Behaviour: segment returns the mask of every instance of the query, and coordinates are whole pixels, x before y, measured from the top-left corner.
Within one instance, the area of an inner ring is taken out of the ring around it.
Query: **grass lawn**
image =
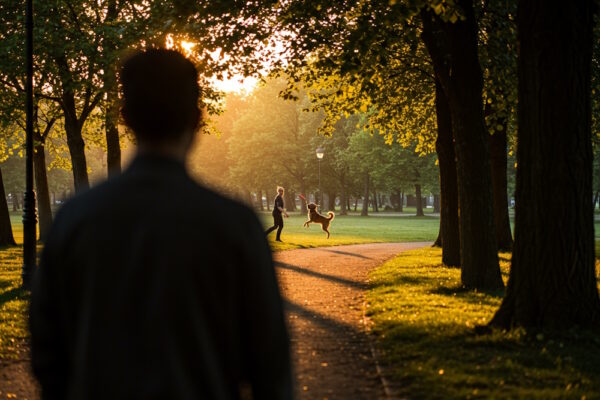
[[[284,227],[281,237],[284,243],[275,242],[275,231],[268,236],[274,251],[284,250],[288,249],[363,243],[382,242],[423,241],[435,241],[439,228],[439,218],[435,217],[393,216],[375,216],[376,214],[365,217],[355,215],[343,216],[336,216],[330,227],[331,234],[330,239],[326,239],[326,233],[322,231],[320,225],[311,224],[309,228],[302,227],[307,218],[305,214],[290,213],[290,217],[284,219]],[[273,222],[270,213],[261,213],[260,216],[265,228],[271,226]]]
[[[380,267],[371,274],[372,287],[368,294],[369,309],[368,313],[373,322],[387,370],[404,395],[412,399],[431,398],[441,399],[494,398],[498,399],[529,398],[547,399],[558,398],[586,399],[600,398],[600,338],[589,333],[574,331],[560,337],[546,334],[526,335],[522,330],[507,334],[500,332],[478,337],[473,334],[473,326],[488,322],[501,302],[503,292],[487,293],[467,291],[460,288],[460,270],[441,266],[441,249],[426,248],[404,253]],[[506,281],[509,268],[510,254],[501,254],[501,267]]]
[[[26,340],[28,333],[26,316],[29,294],[28,292],[20,288],[21,281],[22,251],[21,247],[13,247],[0,250],[0,358],[23,358],[20,353],[28,351]]]

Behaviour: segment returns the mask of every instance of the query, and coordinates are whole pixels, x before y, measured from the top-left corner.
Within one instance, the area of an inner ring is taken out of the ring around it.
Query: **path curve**
[[[286,314],[290,330],[295,377],[296,399],[385,399],[386,394],[371,351],[371,341],[365,329],[364,315],[365,295],[368,285],[368,272],[401,252],[426,246],[431,243],[375,243],[367,244],[292,250],[277,252],[274,256],[280,285],[285,302]]]

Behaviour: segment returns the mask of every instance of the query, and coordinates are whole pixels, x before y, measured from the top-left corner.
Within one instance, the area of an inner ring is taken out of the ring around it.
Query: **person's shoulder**
[[[214,210],[220,212],[224,212],[230,214],[232,213],[241,216],[251,216],[255,217],[254,211],[245,204],[233,198],[229,197],[203,185],[195,182],[194,183],[196,194],[201,200],[204,205],[210,207]]]

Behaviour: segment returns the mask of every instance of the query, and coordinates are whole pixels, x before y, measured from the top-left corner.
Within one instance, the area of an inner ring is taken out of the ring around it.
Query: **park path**
[[[277,252],[274,256],[280,285],[285,302],[286,315],[290,331],[295,378],[296,399],[383,399],[387,396],[371,349],[372,341],[367,330],[368,324],[364,321],[365,293],[368,287],[368,273],[374,268],[401,252],[425,246],[429,243],[379,243],[292,250]]]
[[[281,251],[274,254],[279,282],[285,302],[286,315],[290,330],[295,377],[296,399],[385,399],[386,395],[371,349],[372,341],[367,332],[367,326],[364,320],[365,292],[368,287],[368,273],[377,266],[401,252],[425,246],[429,243],[378,243]],[[40,395],[29,370],[29,359],[0,360],[0,398],[37,399]]]

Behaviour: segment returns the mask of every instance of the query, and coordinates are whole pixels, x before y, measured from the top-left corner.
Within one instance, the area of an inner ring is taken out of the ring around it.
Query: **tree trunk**
[[[370,195],[369,186],[370,177],[369,176],[369,172],[365,173],[364,185],[364,189],[363,204],[361,212],[361,216],[368,216],[369,199]]]
[[[13,212],[17,212],[19,208],[19,204],[18,197],[15,193],[12,193],[12,204]]]
[[[358,197],[355,197],[354,206],[354,212],[358,211],[357,210],[358,201]]]
[[[442,247],[442,229],[441,222],[439,227],[438,234],[438,235],[432,247]]]
[[[404,203],[405,195],[404,197],[404,193],[403,189],[400,193],[400,200],[399,211],[402,212],[403,212]]]
[[[374,212],[379,212],[378,199],[377,192],[374,188],[373,193],[373,208]]]
[[[81,127],[79,126],[79,122],[69,117],[68,118],[66,112],[64,122],[67,139],[67,144],[69,149],[71,160],[75,191],[77,193],[89,188],[89,182],[87,170],[87,165],[85,153],[85,145],[83,140]]]
[[[301,214],[307,214],[308,209],[307,208],[307,200],[301,198],[301,203],[300,210]],[[308,196],[308,193],[307,195],[306,190],[304,182],[301,182],[301,187],[300,185],[301,192],[303,195],[304,196]]]
[[[35,144],[33,157],[34,163],[34,170],[36,190],[36,196],[38,208],[39,218],[40,240],[44,241],[52,223],[52,214],[46,167],[45,153],[44,141],[39,133],[34,135],[34,142]]]
[[[463,285],[469,288],[486,289],[495,289],[504,287],[499,267],[494,221],[488,138],[483,115],[483,103],[482,98],[483,82],[481,69],[478,58],[478,29],[474,13],[472,0],[458,0],[458,4],[462,9],[464,18],[455,23],[443,22],[431,13],[425,12],[423,28],[423,37],[433,62],[435,73],[442,86],[450,107],[457,162],[457,169],[460,211],[461,263],[461,278]],[[441,27],[442,38],[447,41],[440,44],[435,36],[434,25]],[[446,51],[439,50],[442,45],[447,45]]]
[[[594,2],[590,0],[574,2],[550,3],[541,0],[521,0],[519,4],[517,20],[520,51],[518,62],[519,73],[518,126],[515,238],[510,274],[506,296],[490,325],[507,329],[515,325],[537,328],[566,329],[575,326],[597,326],[600,321],[600,304],[595,273],[593,210],[589,201],[592,194],[592,161],[590,88],[593,16]]]
[[[494,134],[489,136],[490,146],[491,173],[493,190],[493,202],[496,236],[499,250],[510,251],[513,243],[508,210],[507,177],[507,127],[505,122],[502,122],[503,130],[494,132]]]
[[[435,194],[434,196],[433,205],[433,212],[435,213],[439,213],[440,211],[440,196],[439,194]]]
[[[107,173],[109,178],[121,174],[121,151],[120,147],[118,126],[119,120],[119,96],[117,79],[117,70],[118,60],[108,56],[108,54],[104,54],[103,58],[105,62],[103,67],[104,71],[104,90],[106,95],[105,104],[105,132],[107,147]],[[105,22],[109,25],[115,21],[118,17],[119,12],[116,0],[109,0],[107,3],[107,10]],[[112,51],[115,46],[111,41],[110,35],[105,37],[105,44],[107,51]]]
[[[293,204],[294,198],[289,190],[286,190],[284,193],[284,202],[285,208],[286,210],[290,210],[290,206]]]
[[[105,132],[107,148],[107,172],[109,178],[121,174],[121,153],[118,128],[119,114],[119,99],[116,78],[113,70],[109,67],[109,70],[105,77],[104,83],[106,94]]]
[[[328,210],[335,211],[335,205],[336,193],[335,193],[332,192],[328,193]]]
[[[290,198],[291,202],[289,206],[288,211],[295,211],[297,210],[296,203],[295,198],[296,200],[296,195],[295,191],[291,190],[290,191]]]
[[[416,199],[416,216],[424,216],[423,208],[423,204],[421,191],[421,187],[420,183],[415,185]]]
[[[341,188],[340,199],[340,215],[347,215],[348,213],[348,200],[346,194],[346,189],[342,184]]]
[[[441,85],[436,80],[436,109],[437,127],[436,152],[438,157],[440,188],[440,224],[442,251],[442,262],[448,266],[460,266],[460,243],[457,176],[456,163],[452,131],[451,115],[447,99]]]
[[[16,245],[13,234],[9,211],[5,193],[1,170],[0,171],[0,245],[1,247],[5,246]]]
[[[270,201],[269,198],[270,194],[268,190],[265,190],[266,205],[267,211],[271,211],[270,205]]]

